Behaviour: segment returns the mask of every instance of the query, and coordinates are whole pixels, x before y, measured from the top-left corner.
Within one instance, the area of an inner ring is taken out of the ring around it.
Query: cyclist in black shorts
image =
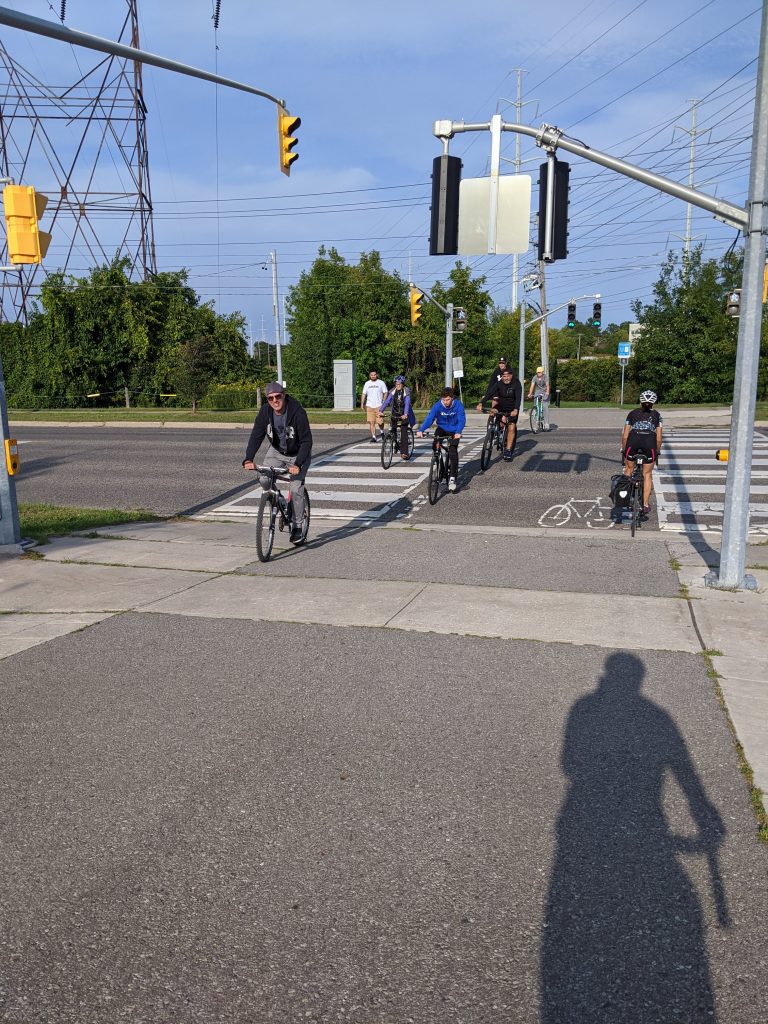
[[[522,386],[520,381],[515,378],[514,372],[510,366],[505,365],[497,382],[492,381],[483,397],[477,405],[477,410],[482,411],[483,403],[490,399],[492,403],[492,412],[507,426],[504,445],[503,458],[507,461],[511,460],[517,432],[517,422],[522,396]]]
[[[643,514],[647,515],[650,511],[650,499],[653,488],[652,475],[654,466],[658,460],[662,442],[662,417],[653,407],[657,400],[657,394],[651,390],[644,390],[639,397],[640,406],[628,414],[622,433],[621,448],[624,461],[624,476],[631,476],[634,468],[631,456],[641,451],[647,454],[652,460],[643,464]]]

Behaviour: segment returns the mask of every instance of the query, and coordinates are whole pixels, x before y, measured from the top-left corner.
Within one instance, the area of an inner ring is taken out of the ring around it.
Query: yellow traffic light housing
[[[285,174],[290,176],[291,165],[299,158],[299,154],[292,151],[299,141],[293,134],[301,125],[301,119],[288,113],[283,107],[277,107],[278,127],[279,155],[280,170]]]
[[[418,290],[415,286],[410,285],[410,316],[412,326],[416,326],[422,315],[421,307],[424,297],[424,293]]]
[[[39,264],[46,255],[51,239],[51,234],[39,230],[38,222],[48,203],[47,197],[36,193],[32,186],[8,185],[3,190],[3,204],[7,235],[8,258],[12,264]]]

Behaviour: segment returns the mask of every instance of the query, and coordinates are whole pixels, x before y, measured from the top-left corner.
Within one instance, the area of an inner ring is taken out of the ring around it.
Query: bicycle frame
[[[428,497],[430,504],[434,505],[438,499],[440,481],[448,481],[449,477],[448,456],[448,443],[450,438],[444,436],[434,437],[432,445],[433,451],[430,467],[428,486]]]

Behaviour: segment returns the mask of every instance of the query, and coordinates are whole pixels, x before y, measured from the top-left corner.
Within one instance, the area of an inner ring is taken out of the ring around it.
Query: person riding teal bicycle
[[[395,378],[394,387],[389,391],[380,408],[379,412],[382,416],[384,412],[391,405],[391,426],[393,431],[399,431],[399,441],[401,457],[404,461],[409,458],[408,437],[408,428],[416,425],[416,419],[411,402],[410,391],[406,386],[405,377],[400,375]]]
[[[528,400],[541,398],[542,402],[541,406],[542,412],[542,429],[546,431],[550,430],[549,417],[550,391],[550,384],[545,375],[544,366],[538,366],[535,375],[531,381],[528,394]]]
[[[417,433],[417,437],[422,437],[425,430],[435,423],[435,439],[448,438],[448,460],[449,472],[448,491],[455,492],[457,488],[458,466],[458,445],[466,423],[466,413],[462,402],[455,398],[453,388],[447,387],[442,390],[441,398],[431,407]]]

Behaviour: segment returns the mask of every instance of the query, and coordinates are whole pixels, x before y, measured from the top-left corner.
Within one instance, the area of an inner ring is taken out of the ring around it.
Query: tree
[[[632,308],[643,329],[635,348],[635,375],[638,386],[653,388],[665,403],[700,402],[729,402],[733,392],[738,320],[727,317],[725,311],[726,293],[741,284],[743,252],[728,253],[719,260],[703,260],[702,246],[696,246],[687,256],[669,253],[654,288],[654,302],[648,306],[636,299]],[[768,312],[764,311],[763,343],[757,387],[759,397],[765,396],[768,376]]]
[[[216,351],[213,338],[206,335],[197,335],[179,346],[177,350],[174,371],[174,382],[178,396],[191,404],[192,412],[196,412],[197,403],[204,397],[216,373]]]

